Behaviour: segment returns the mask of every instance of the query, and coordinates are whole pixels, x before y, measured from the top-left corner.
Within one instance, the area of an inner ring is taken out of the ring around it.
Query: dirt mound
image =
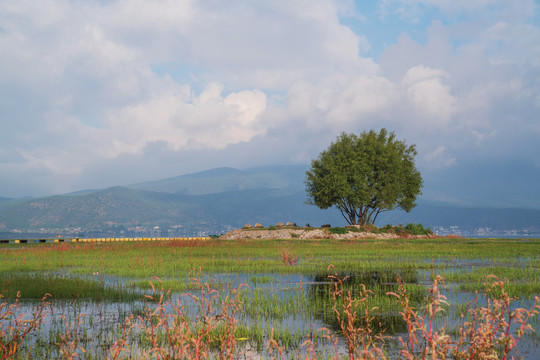
[[[326,229],[284,229],[266,230],[244,229],[235,229],[221,236],[220,239],[232,240],[243,239],[352,239],[394,239],[408,237],[413,238],[427,237],[425,236],[406,236],[389,233],[352,232],[349,232],[345,234],[334,234]]]

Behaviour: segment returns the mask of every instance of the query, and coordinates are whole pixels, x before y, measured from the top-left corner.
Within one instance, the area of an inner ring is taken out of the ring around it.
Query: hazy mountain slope
[[[204,216],[199,206],[190,197],[128,189],[116,187],[81,195],[67,195],[33,199],[22,202],[0,212],[0,222],[4,227],[28,229],[73,227],[94,228],[109,225],[120,224],[125,226],[132,225],[158,225],[168,223],[190,223],[198,221]]]
[[[340,221],[337,213],[333,211],[324,211],[304,204],[305,193],[276,189],[254,189],[195,196],[154,192],[117,187],[78,195],[66,195],[27,200],[16,204],[0,212],[0,227],[4,229],[54,229],[71,228],[100,229],[116,226],[128,227],[139,226],[153,227],[158,226],[166,228],[170,226],[198,227],[201,223],[216,229],[226,225],[240,227],[247,223],[253,224],[257,222],[267,225],[290,221],[304,225],[309,222],[315,225],[333,220]]]
[[[0,201],[0,231],[39,231],[43,229],[62,229],[66,231],[102,230],[113,231],[135,227],[169,229],[180,229],[184,231],[218,233],[229,227],[240,227],[247,223],[260,223],[266,226],[280,222],[294,222],[302,226],[308,223],[314,226],[329,223],[336,227],[347,224],[336,209],[323,210],[305,204],[306,196],[303,183],[305,169],[301,166],[276,166],[241,170],[222,168],[153,182],[134,185],[129,188],[117,187],[101,190],[90,190],[64,195],[32,199],[15,199]],[[409,213],[394,211],[381,214],[376,225],[394,224],[421,223],[429,227],[442,226],[446,227],[455,226],[471,230],[486,226],[496,230],[519,229],[528,229],[534,232],[540,231],[540,210],[526,209],[511,209],[451,206],[447,204],[419,200],[419,206]]]
[[[303,179],[305,171],[305,166],[275,166],[271,167],[265,167],[246,170],[238,170],[230,168],[219,168],[192,174],[175,177],[162,180],[129,185],[128,188],[141,190],[145,190],[172,193],[180,193],[188,195],[200,195],[250,189],[295,189],[300,190],[303,186]]]
[[[4,209],[8,209],[13,207],[14,206],[23,202],[27,201],[29,199],[19,199],[1,198],[4,200],[0,200],[0,212]]]
[[[205,207],[205,211],[210,217],[223,224],[229,224],[238,227],[247,223],[251,224],[258,223],[266,225],[275,224],[279,222],[293,222],[303,226],[307,223],[316,226],[327,223],[344,225],[344,221],[339,212],[332,210],[322,210],[314,206],[304,204],[305,198],[305,192],[299,192],[269,189],[260,189],[258,190],[246,190],[201,196],[199,200]]]

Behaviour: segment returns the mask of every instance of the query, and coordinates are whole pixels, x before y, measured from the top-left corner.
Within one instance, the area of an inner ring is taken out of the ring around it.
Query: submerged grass
[[[105,300],[114,301],[127,301],[141,298],[141,295],[136,292],[133,287],[119,283],[115,284],[108,284],[103,281],[73,277],[57,274],[50,274],[44,273],[42,274],[24,273],[13,274],[5,273],[0,276],[0,287],[2,295],[7,299],[15,299],[18,295],[22,299],[42,299],[46,294],[50,294],[52,299],[64,299],[73,300],[78,299],[96,301],[101,301]]]
[[[407,293],[408,306],[419,309],[429,298],[429,285],[442,274],[457,316],[464,312],[471,293],[484,291],[484,283],[487,275],[495,275],[504,282],[508,296],[531,299],[540,294],[540,239],[516,240],[490,239],[318,240],[249,240],[227,241],[216,239],[208,241],[185,241],[125,243],[79,243],[14,245],[0,245],[0,281],[5,299],[15,299],[19,290],[22,299],[39,299],[47,292],[55,299],[73,299],[92,301],[114,300],[120,304],[140,300],[141,294],[159,291],[170,298],[170,304],[165,304],[154,295],[153,300],[158,311],[167,311],[182,294],[189,293],[190,300],[176,308],[178,314],[200,307],[202,282],[212,281],[212,288],[206,290],[213,300],[208,304],[215,310],[235,288],[235,303],[227,306],[237,306],[233,336],[222,326],[233,319],[227,314],[217,312],[214,326],[204,333],[215,344],[225,341],[248,352],[252,349],[267,354],[266,345],[270,338],[281,348],[299,358],[308,358],[305,350],[301,355],[295,351],[307,340],[333,347],[334,333],[342,340],[346,337],[343,320],[353,304],[345,297],[335,297],[335,283],[328,275],[343,279],[340,290],[344,293],[369,294],[369,301],[353,303],[358,314],[368,313],[368,317],[357,316],[351,324],[357,328],[369,326],[377,334],[383,332],[387,335],[407,332],[407,321],[403,318],[392,294]],[[114,358],[111,354],[87,351],[96,344],[91,341],[99,334],[99,346],[133,357],[141,356],[140,346],[166,346],[166,328],[156,328],[157,333],[142,335],[131,328],[129,336],[123,337],[121,326],[135,326],[140,319],[147,319],[146,328],[172,320],[169,315],[154,316],[149,309],[133,312],[129,325],[124,324],[124,317],[112,320],[116,327],[96,328],[96,323],[105,324],[108,314],[94,314],[81,318],[80,331],[87,331],[87,342],[81,346],[88,352],[78,352],[81,357]],[[76,313],[52,335],[41,334],[38,338],[49,348],[63,342],[66,352],[70,351],[71,338],[60,339],[57,334],[80,325]],[[58,350],[47,350],[41,358],[62,357]],[[221,345],[213,345],[206,350],[214,356]],[[196,333],[201,325],[194,326],[183,330]],[[156,276],[162,279],[159,284],[148,281]],[[449,329],[448,333],[461,334],[458,329]],[[198,283],[190,281],[196,271]],[[317,354],[330,353],[327,347]],[[117,339],[124,339],[125,345],[117,343]],[[212,297],[217,291],[224,296]],[[538,321],[532,323],[540,330]],[[317,331],[322,326],[327,330]]]
[[[392,269],[407,266],[428,269],[442,269],[454,266],[453,261],[471,259],[484,259],[491,262],[503,262],[510,259],[528,260],[535,269],[540,261],[540,240],[518,241],[514,240],[413,239],[393,240],[253,240],[223,241],[217,240],[181,242],[183,241],[127,243],[77,243],[25,245],[16,248],[12,245],[0,246],[0,271],[50,271],[69,268],[78,273],[85,274],[104,272],[110,275],[132,278],[149,278],[156,275],[166,278],[178,278],[179,274],[187,276],[192,269],[204,268],[206,272],[220,273],[224,272],[282,274],[327,274],[327,264],[332,263],[338,272],[356,272],[382,268]],[[286,249],[299,260],[294,266],[284,265],[282,257],[282,249]]]

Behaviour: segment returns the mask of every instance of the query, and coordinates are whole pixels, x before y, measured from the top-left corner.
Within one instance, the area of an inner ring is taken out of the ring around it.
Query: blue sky
[[[340,0],[257,1],[127,0],[94,1],[46,0],[3,0],[0,9],[0,197],[41,196],[153,180],[223,166],[239,168],[275,164],[307,164],[342,131],[354,132],[385,127],[418,148],[417,164],[425,178],[424,199],[474,205],[540,207],[540,116],[540,2],[529,0],[396,0],[362,1]]]

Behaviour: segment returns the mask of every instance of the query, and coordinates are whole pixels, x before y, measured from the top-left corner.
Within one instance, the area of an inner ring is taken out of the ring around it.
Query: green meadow
[[[534,297],[540,296],[540,239],[442,239],[342,240],[193,240],[150,242],[71,243],[4,245],[0,248],[0,265],[2,348],[0,354],[14,358],[153,359],[192,358],[300,358],[304,359],[359,358],[405,358],[405,349],[418,358],[438,358],[420,342],[409,349],[399,342],[400,337],[411,345],[411,325],[423,324],[413,330],[431,342],[434,338],[450,358],[465,358],[474,350],[480,360],[490,356],[474,349],[471,340],[474,334],[488,337],[481,326],[496,320],[500,327],[508,330],[503,344],[497,341],[502,336],[494,329],[491,350],[498,354],[522,355],[526,360],[540,357],[538,307]]]

